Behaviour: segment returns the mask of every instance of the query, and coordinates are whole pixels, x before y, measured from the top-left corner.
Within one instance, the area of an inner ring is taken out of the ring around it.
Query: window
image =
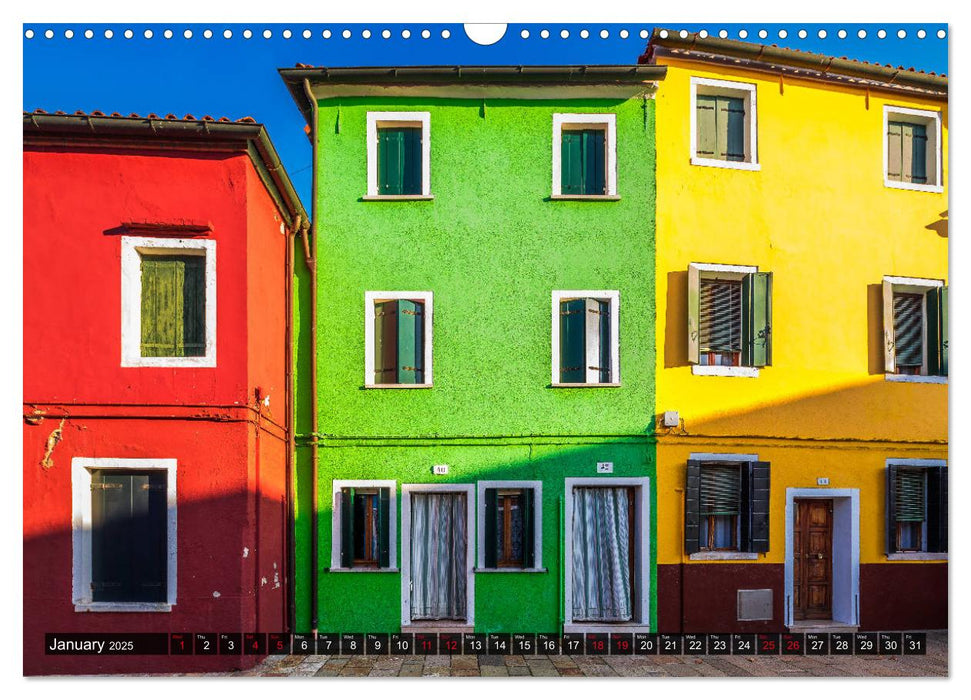
[[[335,480],[333,484],[334,500],[334,519],[332,535],[332,569],[343,570],[357,570],[392,569],[396,568],[396,481],[353,481]]]
[[[756,86],[751,84],[699,78],[691,78],[691,163],[699,165],[755,170],[759,169],[756,145],[757,126],[756,115]]]
[[[943,553],[948,551],[947,496],[947,468],[945,462],[934,460],[888,460],[886,479],[887,513],[887,554],[911,554],[924,552]]]
[[[365,387],[430,387],[432,383],[432,292],[367,292],[365,296],[367,319],[365,333],[366,356],[365,363]]]
[[[562,199],[617,198],[616,173],[616,118],[614,114],[553,114],[553,172],[552,197]]]
[[[687,464],[685,494],[685,550],[690,554],[702,552],[737,552],[758,553],[768,551],[770,464],[758,461],[755,455],[729,455],[706,459],[689,459]]]
[[[479,515],[479,569],[526,569],[533,570],[541,568],[541,531],[542,483],[537,481],[490,481],[478,483]]]
[[[367,116],[367,154],[368,188],[366,200],[392,199],[430,199],[430,112],[369,112]]]
[[[215,367],[216,312],[215,299],[215,242],[210,240],[151,238],[124,236],[122,240],[122,367],[154,366],[165,367],[188,366]]]
[[[691,263],[688,270],[688,361],[693,364],[693,374],[732,376],[758,376],[757,368],[771,365],[771,311],[772,273],[761,272],[755,267]]]
[[[886,276],[883,281],[883,309],[885,364],[888,379],[900,381],[944,382],[948,373],[948,287],[938,280]]]
[[[941,135],[941,112],[896,107],[887,105],[884,109],[884,163],[885,185],[894,188],[942,192]]]
[[[176,601],[176,461],[169,459],[94,459],[76,458],[72,461],[74,578],[73,583],[73,601],[77,612],[167,612]]]
[[[619,336],[618,323],[619,291],[553,291],[553,363],[552,386],[588,386],[619,385]]]

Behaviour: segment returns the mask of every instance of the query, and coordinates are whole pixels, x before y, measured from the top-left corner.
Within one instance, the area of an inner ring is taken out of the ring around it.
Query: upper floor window
[[[365,385],[371,387],[431,387],[432,380],[432,292],[367,292],[365,299],[367,319],[365,328],[366,362]]]
[[[387,199],[430,198],[430,112],[368,112],[367,117],[367,157],[368,189],[366,199]]]
[[[168,367],[185,366],[215,366],[216,313],[215,300],[215,242],[210,240],[122,237],[122,367],[149,366]]]
[[[945,381],[948,373],[948,287],[938,280],[886,276],[883,281],[883,305],[884,327],[885,369],[888,379],[898,381]]]
[[[757,129],[756,106],[756,86],[751,84],[701,78],[691,78],[691,163],[698,165],[745,169],[759,169],[756,144]]]
[[[553,173],[552,198],[616,198],[616,114],[553,114]]]
[[[887,105],[884,109],[884,163],[885,185],[889,187],[937,192],[942,192],[941,137],[941,112],[898,107]]]
[[[619,335],[618,328],[619,306],[619,291],[553,291],[553,368],[552,385],[557,386],[572,385],[587,386],[620,385],[619,363]]]
[[[771,365],[771,313],[772,273],[760,272],[756,267],[691,263],[688,272],[688,359],[693,365],[693,373],[729,376],[758,376],[756,368]]]

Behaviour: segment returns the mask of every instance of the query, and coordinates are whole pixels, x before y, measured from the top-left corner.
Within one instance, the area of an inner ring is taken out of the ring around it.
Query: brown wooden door
[[[832,499],[796,499],[796,518],[794,536],[794,576],[793,580],[794,618],[798,620],[832,619]]]

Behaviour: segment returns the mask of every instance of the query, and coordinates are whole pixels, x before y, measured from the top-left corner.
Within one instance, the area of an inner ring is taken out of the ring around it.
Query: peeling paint
[[[67,418],[62,418],[57,428],[51,432],[46,442],[46,447],[44,456],[41,462],[41,466],[45,469],[49,470],[53,466],[52,453],[55,447],[63,438],[63,428]]]
[[[265,577],[261,577],[261,586],[265,586],[268,582],[268,579],[264,576]]]
[[[249,552],[249,548],[248,547],[244,547],[243,549],[243,553],[242,555],[244,559],[248,557]]]
[[[218,598],[221,596],[220,592],[217,591],[213,591],[212,595],[214,598]]]

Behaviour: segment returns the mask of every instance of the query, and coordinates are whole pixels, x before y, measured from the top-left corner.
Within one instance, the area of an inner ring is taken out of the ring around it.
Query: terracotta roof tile
[[[61,110],[50,113],[40,108],[36,108],[31,112],[23,110],[24,115],[34,114],[39,115],[45,115],[52,114],[60,116],[68,116],[129,119],[147,119],[169,121],[187,121],[196,122],[201,121],[231,123],[253,124],[260,123],[250,115],[234,120],[224,116],[216,118],[210,115],[206,115],[201,118],[196,118],[190,113],[181,118],[174,114],[170,113],[162,117],[153,112],[143,116],[133,112],[126,115],[116,111],[109,114],[99,110],[90,111],[78,110],[71,115]]]

